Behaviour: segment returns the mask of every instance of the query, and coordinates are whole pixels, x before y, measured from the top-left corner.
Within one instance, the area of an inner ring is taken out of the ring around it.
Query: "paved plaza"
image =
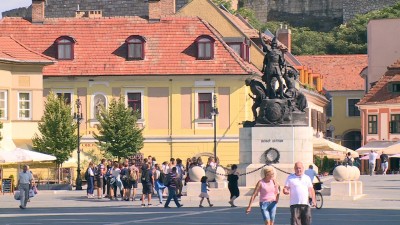
[[[14,200],[12,195],[7,194],[0,196],[0,225],[37,225],[44,224],[49,225],[53,224],[58,225],[77,224],[88,225],[103,224],[112,225],[137,224],[186,225],[251,225],[264,224],[256,202],[250,215],[245,215],[245,208],[248,197],[237,201],[238,208],[227,207],[227,201],[214,201],[214,207],[198,208],[198,201],[183,202],[184,207],[177,209],[172,201],[169,210],[157,204],[157,199],[153,200],[153,207],[145,208],[140,207],[141,201],[112,201],[104,199],[87,199],[84,191],[41,191],[28,205],[28,209],[22,210],[18,208],[19,202]],[[376,176],[361,176],[360,180],[364,182],[364,190],[365,196],[355,201],[349,200],[339,201],[330,200],[328,196],[324,196],[324,205],[322,209],[313,209],[313,225],[349,224],[354,225],[370,225],[374,224],[387,225],[400,225],[400,197],[399,193],[400,181],[400,175]],[[284,198],[279,203],[276,222],[277,225],[289,224],[290,213],[288,199]],[[329,186],[329,182],[325,183]]]

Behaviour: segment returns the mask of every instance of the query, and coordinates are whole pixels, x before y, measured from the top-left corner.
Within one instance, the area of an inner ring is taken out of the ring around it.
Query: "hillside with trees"
[[[366,14],[358,15],[347,23],[334,28],[328,32],[323,32],[307,27],[295,27],[285,21],[271,21],[264,24],[260,23],[252,10],[244,7],[240,8],[236,11],[232,10],[230,0],[212,0],[218,5],[222,4],[226,8],[233,14],[239,14],[248,20],[253,27],[260,30],[268,29],[273,33],[279,28],[280,24],[286,24],[292,31],[292,53],[295,55],[302,55],[345,54],[367,54],[367,25],[370,20],[381,19],[400,18],[400,2],[391,7],[388,7],[381,10],[372,11]]]

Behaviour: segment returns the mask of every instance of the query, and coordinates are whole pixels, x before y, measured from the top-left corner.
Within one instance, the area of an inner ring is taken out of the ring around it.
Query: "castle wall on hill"
[[[344,1],[343,4],[343,23],[345,23],[353,18],[357,14],[364,14],[374,10],[379,10],[383,8],[392,6],[396,3],[400,1],[396,0],[352,0],[350,1]]]
[[[97,0],[84,0],[86,1],[78,0],[46,0],[45,16],[48,18],[76,17],[74,16],[79,4],[79,10],[102,10],[102,14],[104,17],[123,16],[135,16],[148,17],[148,1],[144,0],[115,0],[111,1]],[[6,16],[13,16],[29,18],[31,17],[31,7],[27,8],[21,8],[8,11],[3,13],[3,17]],[[176,10],[178,10],[190,0],[176,0]]]
[[[307,26],[319,30],[328,30],[353,18],[357,14],[363,14],[375,10],[394,5],[399,0],[239,0],[239,6],[248,7],[255,11],[256,16],[260,21],[264,23],[270,20],[286,21],[295,26]],[[99,0],[46,0],[45,16],[49,18],[68,17],[74,17],[79,4],[79,10],[102,10],[102,15],[106,17],[119,16],[135,16],[148,17],[148,1],[144,0],[115,0],[111,1]],[[3,16],[13,16],[30,18],[31,12],[31,7],[27,8],[21,8],[8,11],[2,14]],[[178,10],[191,0],[176,0],[176,10]]]

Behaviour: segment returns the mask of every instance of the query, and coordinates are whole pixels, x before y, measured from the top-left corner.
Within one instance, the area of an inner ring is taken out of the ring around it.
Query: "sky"
[[[31,5],[32,4],[32,0],[0,0],[0,18],[2,18],[2,12],[17,8],[23,7],[27,7]]]

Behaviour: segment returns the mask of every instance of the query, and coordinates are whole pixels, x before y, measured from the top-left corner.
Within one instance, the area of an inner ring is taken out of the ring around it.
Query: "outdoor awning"
[[[313,150],[315,155],[319,155],[326,156],[329,158],[342,159],[344,159],[347,153],[350,152],[353,158],[359,157],[359,154],[356,152],[343,146],[323,138],[319,138],[315,137],[313,139]]]
[[[390,141],[372,141],[370,142],[369,142],[365,145],[361,147],[356,150],[358,153],[362,155],[368,153],[372,150],[373,151],[375,151],[380,154],[382,151],[383,149],[386,154],[393,154],[400,153],[400,145],[396,146],[397,147],[397,151],[393,151],[396,149],[391,149],[389,150],[393,153],[387,152],[389,147],[396,144],[396,143],[400,143],[400,142]]]

